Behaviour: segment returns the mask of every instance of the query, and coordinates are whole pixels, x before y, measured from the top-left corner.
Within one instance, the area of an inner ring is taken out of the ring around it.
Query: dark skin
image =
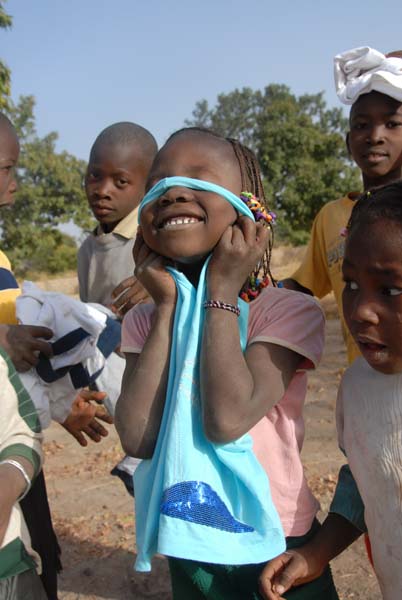
[[[361,95],[351,109],[349,122],[350,128],[346,140],[348,151],[361,170],[364,191],[402,179],[402,103],[378,92]],[[327,562],[351,544],[361,534],[355,527],[340,515],[329,514],[322,527],[312,542],[302,548],[284,554],[269,562],[262,575],[261,584],[264,597],[273,600],[277,598],[293,585],[299,585],[318,577],[325,567]],[[296,280],[288,278],[283,281],[284,287],[313,295],[310,290],[301,286]],[[393,51],[386,55],[402,58],[402,51]]]
[[[102,229],[106,233],[113,231],[117,224],[129,214],[133,209],[137,207],[144,194],[145,184],[150,166],[150,159],[145,158],[140,147],[134,143],[112,145],[98,142],[91,150],[90,158],[85,178],[85,188],[89,204]],[[113,302],[111,309],[117,314],[122,316],[135,305],[140,302],[149,301],[149,296],[134,275],[121,282],[112,293]]]
[[[400,180],[402,176],[402,103],[376,91],[360,96],[351,109],[349,121],[350,127],[346,140],[348,150],[351,156],[360,169],[362,174],[363,186],[365,191]],[[310,290],[300,285],[296,280],[290,278],[283,280],[284,287],[313,295]],[[398,50],[386,56],[396,56],[401,57]]]
[[[348,235],[342,270],[345,283],[343,294],[343,308],[346,322],[365,360],[376,370],[385,374],[393,374],[402,372],[402,354],[400,341],[402,334],[402,266],[400,258],[402,253],[401,232],[400,224],[387,219],[377,219],[375,223],[361,227]]]
[[[378,92],[370,92],[359,97],[351,108],[349,121],[350,127],[346,141],[350,155],[361,170],[364,191],[402,179],[402,103]],[[278,597],[271,586],[278,585],[287,589],[293,585],[297,585],[312,579],[305,579],[305,573],[310,572],[318,576],[323,563],[321,559],[335,556],[344,549],[360,534],[353,525],[338,515],[329,514],[325,522],[325,527],[317,534],[317,538],[309,545],[297,551],[280,556],[269,563],[262,576],[262,584],[265,597],[271,600]],[[321,545],[334,548],[331,552],[320,554],[319,569],[310,563],[312,552]],[[301,286],[295,279],[286,279],[282,282],[286,288],[313,295],[310,290]]]
[[[84,447],[88,445],[88,439],[98,443],[108,435],[108,430],[102,425],[101,421],[108,424],[113,424],[113,419],[101,405],[106,395],[104,392],[99,392],[83,389],[75,399],[72,405],[71,411],[67,418],[62,425],[76,440],[80,445]]]
[[[21,472],[15,466],[8,464],[0,465],[0,545],[1,545],[8,527],[12,508],[26,489],[27,484]],[[22,465],[31,481],[34,474],[33,464],[23,456],[15,455],[7,458],[14,460]]]
[[[378,92],[361,95],[350,110],[350,130],[347,136],[348,149],[352,157],[361,170],[364,189],[367,190],[402,179],[402,103]],[[331,559],[353,542],[360,534],[353,525],[338,515],[330,514],[325,521],[324,526],[311,543],[303,548],[280,556],[269,563],[262,575],[262,584],[265,597],[271,600],[278,597],[270,586],[283,586],[284,590],[294,585],[306,582],[319,575],[325,566],[323,559]],[[289,289],[311,294],[310,290],[304,288],[293,279],[286,279],[283,283]],[[329,549],[327,553],[319,551],[320,545]],[[314,574],[314,577],[306,576],[306,573]],[[314,561],[318,558],[318,567]]]
[[[400,340],[402,333],[402,269],[400,259],[402,250],[400,225],[386,219],[378,219],[375,223],[361,227],[348,236],[343,264],[343,277],[346,284],[343,293],[343,308],[346,322],[365,359],[374,369],[386,374],[400,373],[402,369],[402,356]],[[321,529],[309,544],[281,555],[268,563],[261,576],[261,584],[264,597],[273,600],[292,586],[310,581],[320,575],[327,563],[349,546],[362,533],[340,515],[330,514],[326,519]]]
[[[17,371],[21,372],[25,372],[38,364],[39,356],[39,352],[48,357],[52,357],[52,350],[51,346],[46,340],[53,338],[53,332],[48,328],[39,326],[23,325],[0,325],[0,344],[6,351],[10,357]]]
[[[17,182],[15,176],[15,170],[18,161],[20,148],[17,136],[13,128],[6,122],[0,121],[0,206],[8,206],[14,203],[15,194],[17,190]]]
[[[52,357],[52,347],[48,341],[53,337],[53,331],[46,327],[27,325],[0,324],[0,344],[9,355],[17,371],[26,372],[37,365],[40,352],[48,357]],[[17,186],[15,171],[19,156],[19,142],[14,128],[6,121],[0,119],[0,207],[13,205]],[[81,396],[77,397],[76,402],[86,402],[84,407],[81,403],[82,413],[79,419],[75,411],[67,419],[63,425],[82,445],[86,445],[86,441],[83,437],[83,433],[95,441],[99,441],[107,432],[97,419],[112,422],[110,416],[106,415],[99,406],[91,405],[91,400],[99,401],[99,397],[88,392],[83,392]]]
[[[176,302],[176,286],[165,266],[174,262],[193,284],[197,284],[200,271],[207,255],[213,251],[207,275],[208,296],[234,304],[245,280],[265,250],[269,232],[246,217],[238,218],[232,206],[222,198],[214,194],[176,187],[170,189],[159,199],[145,207],[141,218],[142,230],[135,244],[136,275],[152,297],[156,307],[150,332],[141,354],[129,354],[120,397],[116,409],[116,426],[124,448],[128,454],[146,459],[152,456],[157,438],[164,407],[169,360],[172,326]],[[233,313],[211,309],[207,311],[204,327],[201,355],[201,405],[205,434],[213,442],[224,443],[237,439],[249,430],[283,395],[300,361],[300,356],[290,350],[266,343],[251,344],[243,355],[240,346],[237,318]],[[198,132],[185,132],[174,137],[159,153],[150,175],[150,186],[164,177],[176,175],[208,180],[223,186],[239,195],[241,191],[240,168],[229,143]],[[181,217],[192,218],[192,223],[180,224]],[[217,374],[230,371],[231,378],[222,378]],[[271,386],[266,386],[267,376]]]
[[[6,350],[18,371],[23,372],[28,370],[37,364],[40,351],[48,357],[52,354],[51,346],[46,340],[50,339],[53,334],[51,330],[45,327],[41,327],[21,325],[0,324],[0,345]],[[17,165],[20,151],[18,138],[12,125],[7,121],[0,119],[0,207],[13,205],[17,188],[17,182],[15,176],[15,169]]]
[[[299,548],[285,552],[268,562],[260,577],[260,592],[265,600],[280,600],[283,594],[292,587],[307,583],[319,577],[332,559],[339,554],[361,535],[361,531],[356,528],[340,515],[330,513],[314,538],[307,544]]]
[[[139,203],[144,194],[145,184],[150,164],[144,158],[138,145],[133,143],[111,145],[106,143],[98,142],[92,148],[85,178],[85,189],[89,205],[104,232],[111,232],[121,220],[127,216]]]

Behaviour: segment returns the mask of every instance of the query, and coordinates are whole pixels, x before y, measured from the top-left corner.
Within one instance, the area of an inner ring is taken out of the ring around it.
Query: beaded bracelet
[[[240,309],[236,306],[232,304],[217,300],[208,300],[203,303],[203,307],[206,308],[217,308],[221,309],[226,310],[235,314],[238,316],[240,315]]]
[[[8,464],[11,465],[20,471],[20,472],[24,478],[26,483],[26,488],[23,493],[19,496],[18,501],[22,500],[27,494],[29,491],[31,487],[31,480],[28,475],[23,465],[19,462],[15,460],[11,459],[7,459],[0,461],[0,465],[4,464]]]

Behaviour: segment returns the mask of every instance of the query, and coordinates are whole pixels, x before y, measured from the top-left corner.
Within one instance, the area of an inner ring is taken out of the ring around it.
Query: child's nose
[[[12,182],[11,180],[8,190],[10,194],[14,194],[17,190],[18,189],[18,185],[16,180],[13,176]]]
[[[378,144],[383,142],[384,140],[384,126],[380,124],[378,125],[373,125],[370,129],[369,128],[367,141],[371,144]]]
[[[362,323],[368,323],[376,325],[379,323],[379,317],[376,304],[374,300],[368,296],[365,296],[361,294],[358,294],[353,305],[352,315],[352,319],[357,322]]]
[[[191,190],[187,188],[182,188],[177,186],[167,190],[160,198],[158,202],[162,205],[167,205],[172,203],[181,202],[187,202],[191,200]]]
[[[110,197],[111,191],[111,184],[107,179],[103,179],[96,182],[94,189],[95,194],[99,197]]]

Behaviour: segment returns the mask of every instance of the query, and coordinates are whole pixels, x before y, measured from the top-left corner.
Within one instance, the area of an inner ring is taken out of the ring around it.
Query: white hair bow
[[[382,93],[402,102],[402,58],[388,57],[376,50],[369,47],[359,47],[336,55],[334,59],[334,70],[336,91],[339,98],[344,104],[353,104],[360,95],[375,91]]]

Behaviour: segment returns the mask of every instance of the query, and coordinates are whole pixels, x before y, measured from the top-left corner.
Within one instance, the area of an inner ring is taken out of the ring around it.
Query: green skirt
[[[174,600],[262,600],[259,590],[259,578],[266,563],[237,566],[212,564],[168,557]],[[289,600],[339,600],[334,584],[329,566],[320,577],[313,581],[304,585],[296,587],[285,593],[283,597]],[[288,549],[300,547],[310,540],[320,526],[315,520],[310,530],[305,536],[291,537],[286,539]]]

